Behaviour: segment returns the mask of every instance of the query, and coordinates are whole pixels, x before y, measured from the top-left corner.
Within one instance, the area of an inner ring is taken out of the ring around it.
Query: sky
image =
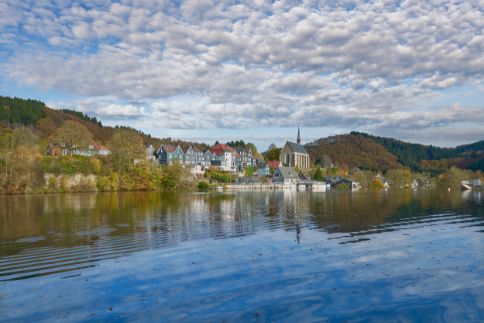
[[[40,99],[53,108],[69,108],[95,116],[108,125],[129,125],[157,137],[168,137],[208,142],[242,139],[253,142],[262,150],[273,142],[280,145],[286,140],[294,140],[300,124],[303,142],[354,130],[416,142],[444,146],[452,146],[484,139],[484,0],[450,1],[427,0],[403,1],[216,1],[206,0],[172,1],[136,0],[128,1],[0,0],[0,95]]]

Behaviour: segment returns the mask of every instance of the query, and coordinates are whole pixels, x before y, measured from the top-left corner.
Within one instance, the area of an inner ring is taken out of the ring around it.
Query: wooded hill
[[[324,156],[329,157],[333,163],[340,166],[355,167],[371,170],[385,170],[395,168],[407,167],[415,171],[426,171],[434,174],[444,171],[452,166],[467,169],[484,171],[484,140],[470,144],[458,146],[454,148],[443,148],[430,145],[425,145],[406,142],[391,138],[380,137],[358,132],[351,132],[350,134],[334,136],[320,139],[305,145],[313,161],[317,164],[324,160]]]
[[[58,110],[47,107],[43,102],[35,100],[0,96],[0,126],[7,128],[13,128],[20,125],[33,127],[42,139],[46,139],[53,135],[59,127],[69,120],[78,123],[89,130],[92,134],[95,141],[100,144],[106,144],[112,136],[116,129],[128,129],[135,132],[141,136],[145,145],[152,144],[156,149],[162,144],[168,144],[179,145],[185,150],[190,144],[195,148],[205,150],[208,146],[202,143],[190,142],[168,138],[157,138],[132,128],[126,127],[117,127],[103,126],[100,121],[81,112],[66,109]]]

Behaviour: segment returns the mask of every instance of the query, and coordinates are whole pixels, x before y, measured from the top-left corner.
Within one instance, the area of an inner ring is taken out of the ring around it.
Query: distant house
[[[162,144],[158,150],[157,153],[157,158],[160,164],[166,165],[170,165],[174,163],[178,163],[182,164],[184,159],[184,154],[180,146],[179,145],[175,147],[175,146],[167,144]]]
[[[196,149],[191,146],[189,146],[184,153],[184,161],[183,159],[184,164],[190,166],[199,165],[203,165],[204,163],[204,153]]]
[[[93,157],[98,155],[105,156],[112,154],[109,149],[102,145],[97,146],[91,145],[79,146],[81,145],[72,145],[52,143],[47,146],[46,154],[50,156],[76,156]]]
[[[98,145],[100,146],[97,146],[97,149],[98,155],[105,156],[107,156],[111,154],[111,150],[106,147],[102,145]]]
[[[156,152],[154,146],[150,144],[151,145],[146,146],[145,153],[146,151],[146,159],[149,160],[153,161],[156,160]]]
[[[218,144],[210,149],[212,156],[211,165],[218,166],[221,170],[226,171],[236,171],[235,149],[231,147],[226,144]]]
[[[298,172],[292,167],[280,167],[275,170],[273,180],[272,178],[273,183],[277,183],[287,185],[297,184],[299,180]]]
[[[266,163],[259,163],[257,166],[256,174],[259,176],[270,176],[271,174],[269,165]]]
[[[301,169],[308,168],[310,165],[310,158],[308,153],[304,147],[301,143],[300,135],[300,131],[298,127],[297,143],[287,141],[280,153],[280,160],[284,166],[289,167],[297,167]]]
[[[238,171],[242,171],[248,166],[253,166],[254,164],[254,157],[251,150],[247,148],[237,148],[235,152],[235,165]]]

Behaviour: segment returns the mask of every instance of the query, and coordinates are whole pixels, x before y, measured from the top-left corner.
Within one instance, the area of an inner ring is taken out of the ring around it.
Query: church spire
[[[297,144],[301,144],[300,131],[299,124],[298,126],[297,140]]]

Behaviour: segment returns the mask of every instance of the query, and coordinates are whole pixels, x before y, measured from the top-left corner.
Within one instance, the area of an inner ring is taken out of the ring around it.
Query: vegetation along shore
[[[425,188],[460,189],[463,181],[474,181],[479,187],[484,178],[484,140],[474,143],[453,148],[443,148],[403,142],[395,139],[378,137],[358,132],[320,139],[303,145],[298,132],[296,142],[288,141],[283,148],[273,144],[260,154],[253,144],[241,140],[224,143],[217,142],[211,146],[204,143],[190,142],[168,138],[155,138],[129,127],[115,127],[103,126],[99,120],[76,111],[50,109],[41,101],[4,97],[0,97],[0,193],[7,194],[70,192],[161,190],[171,191],[202,190],[234,183],[271,183],[289,176],[287,172],[277,170],[286,168],[292,178],[299,180],[324,182],[336,189],[349,189],[348,183],[358,183],[359,189],[420,189]]]

